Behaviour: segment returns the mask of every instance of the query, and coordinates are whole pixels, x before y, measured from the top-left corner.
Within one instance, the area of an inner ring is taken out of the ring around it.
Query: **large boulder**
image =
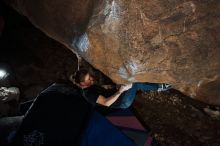
[[[24,15],[37,27],[54,39],[62,43],[67,47],[82,57],[117,83],[134,82],[164,82],[173,84],[175,88],[192,97],[211,104],[216,104],[220,105],[220,63],[219,59],[220,53],[220,16],[220,0],[168,0],[73,0],[7,0],[7,2]]]

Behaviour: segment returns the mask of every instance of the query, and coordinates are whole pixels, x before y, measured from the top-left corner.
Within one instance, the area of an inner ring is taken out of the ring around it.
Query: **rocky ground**
[[[68,79],[69,75],[77,69],[77,61],[75,55],[70,51],[55,41],[47,37],[41,32],[35,28],[23,17],[22,17],[15,12],[7,8],[4,12],[6,22],[6,26],[1,41],[0,63],[7,63],[12,69],[15,75],[14,80],[9,84],[19,87],[21,91],[20,101],[25,101],[35,97],[41,91],[56,80],[64,79],[64,80]],[[159,93],[155,92],[138,92],[134,106],[139,116],[143,121],[146,126],[152,130],[152,134],[156,139],[159,145],[164,146],[195,146],[199,145],[210,146],[220,146],[220,107],[206,104],[196,101],[182,94],[175,90],[168,91]],[[107,82],[105,77],[100,74],[100,83]],[[8,109],[15,107],[16,108],[15,104],[9,103],[7,106]],[[10,115],[16,114],[16,110],[11,110],[14,112],[9,112]],[[0,103],[0,107],[3,108],[4,103]]]
[[[138,93],[136,100],[135,108],[140,116],[143,118],[145,124],[149,126],[151,130],[159,145],[164,146],[220,146],[220,112],[218,106],[213,106],[202,103],[194,100],[186,96],[175,90],[168,91],[159,93],[155,92],[142,92]]]

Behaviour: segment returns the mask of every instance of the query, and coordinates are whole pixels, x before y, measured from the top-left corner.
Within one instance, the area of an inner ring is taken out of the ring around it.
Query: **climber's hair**
[[[80,69],[75,73],[75,75],[73,77],[75,81],[75,82],[79,84],[79,83],[84,81],[85,77],[88,73],[91,74],[89,70],[84,68]]]

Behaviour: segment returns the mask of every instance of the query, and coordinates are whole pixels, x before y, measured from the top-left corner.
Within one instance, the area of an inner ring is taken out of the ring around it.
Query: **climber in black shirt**
[[[76,72],[73,82],[78,85],[81,89],[81,93],[84,98],[90,103],[94,105],[98,105],[97,104],[109,107],[116,108],[128,108],[132,103],[135,97],[137,90],[141,90],[146,91],[150,90],[159,91],[163,91],[167,90],[171,88],[171,85],[167,84],[147,83],[135,83],[131,84],[123,85],[118,89],[120,90],[115,90],[115,92],[109,92],[111,91],[105,89],[100,86],[94,84],[94,78],[88,69],[80,69],[80,70]]]

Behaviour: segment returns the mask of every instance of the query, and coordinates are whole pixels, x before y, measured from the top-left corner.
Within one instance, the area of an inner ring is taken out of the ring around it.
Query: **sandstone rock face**
[[[80,55],[95,67],[107,75],[117,83],[134,82],[164,82],[173,84],[176,89],[192,97],[211,104],[216,104],[220,105],[220,63],[219,59],[220,53],[220,1],[218,0],[156,0],[62,0],[37,0],[6,0],[22,14],[28,17],[31,22],[51,37],[62,43],[74,52]]]

